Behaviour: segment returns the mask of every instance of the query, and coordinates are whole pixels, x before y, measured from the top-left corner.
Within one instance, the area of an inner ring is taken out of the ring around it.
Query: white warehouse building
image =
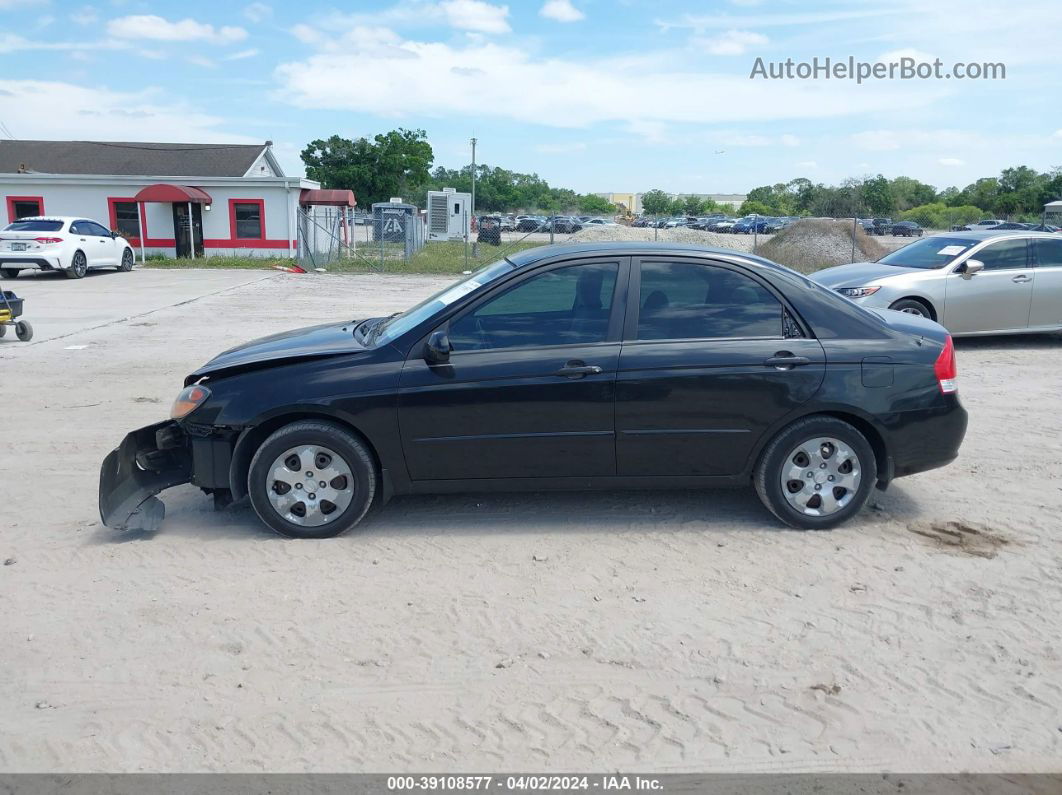
[[[354,206],[354,195],[349,191],[322,191],[318,182],[299,177],[286,177],[271,150],[271,141],[258,145],[0,140],[0,190],[9,222],[33,215],[79,216],[100,222],[128,239],[138,253],[188,257],[232,254],[247,256],[295,257],[298,243],[298,212],[300,205]]]

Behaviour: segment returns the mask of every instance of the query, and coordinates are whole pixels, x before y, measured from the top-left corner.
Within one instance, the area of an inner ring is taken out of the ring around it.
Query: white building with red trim
[[[314,204],[337,205],[336,191],[321,191],[317,182],[300,177],[287,177],[273,154],[270,141],[260,145],[0,140],[0,191],[7,222],[34,215],[79,216],[98,221],[125,236],[136,249],[147,255],[186,256],[221,255],[295,257],[299,207]],[[354,195],[345,190],[340,197],[343,206],[353,206]]]

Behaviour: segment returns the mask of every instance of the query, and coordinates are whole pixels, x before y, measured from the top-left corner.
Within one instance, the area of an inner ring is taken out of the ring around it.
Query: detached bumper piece
[[[117,448],[107,455],[101,466],[99,492],[99,508],[103,524],[113,529],[153,532],[160,526],[165,514],[165,506],[156,496],[162,490],[191,481],[192,459],[188,444],[180,427],[174,421],[165,421],[129,433]]]

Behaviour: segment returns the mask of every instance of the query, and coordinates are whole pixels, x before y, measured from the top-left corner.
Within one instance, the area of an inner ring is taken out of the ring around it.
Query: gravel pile
[[[852,262],[852,242],[853,224],[849,221],[810,219],[795,222],[758,247],[756,254],[805,273],[809,273],[828,267]],[[875,261],[890,250],[878,241],[866,235],[861,226],[855,226],[856,242],[855,261]]]
[[[664,242],[694,244],[710,247],[725,248],[745,252],[752,251],[753,235],[725,235],[684,228],[656,229],[618,225],[602,227],[587,227],[572,236],[571,242],[627,241]],[[767,237],[762,235],[758,237],[761,244]]]

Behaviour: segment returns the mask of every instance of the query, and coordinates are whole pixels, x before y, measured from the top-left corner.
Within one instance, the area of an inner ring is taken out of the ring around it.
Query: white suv
[[[133,268],[134,260],[133,250],[125,239],[95,221],[76,217],[39,216],[23,218],[9,224],[0,233],[0,275],[9,279],[16,278],[21,269],[60,270],[69,278],[82,278],[90,268],[111,267],[127,272]]]

